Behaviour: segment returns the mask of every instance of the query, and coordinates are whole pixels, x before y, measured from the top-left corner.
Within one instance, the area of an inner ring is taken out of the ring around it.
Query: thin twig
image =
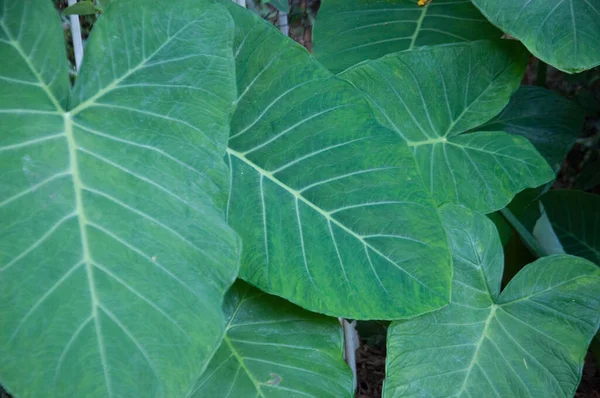
[[[75,62],[76,66],[76,70],[79,71],[81,64],[83,56],[83,43],[81,33],[81,28],[79,19],[79,15],[75,14],[70,15],[70,23],[71,33],[73,44]],[[77,3],[77,0],[68,0],[68,5],[71,6]]]

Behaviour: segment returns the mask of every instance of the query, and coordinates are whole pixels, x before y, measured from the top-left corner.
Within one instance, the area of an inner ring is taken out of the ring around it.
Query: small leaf
[[[500,39],[502,32],[489,23],[483,15],[468,1],[442,0],[431,0],[427,6],[418,7],[415,0],[351,0],[326,0],[320,7],[315,26],[313,43],[315,57],[333,72],[337,73],[364,60],[375,59],[387,54],[399,51],[410,50],[418,47],[486,39]]]
[[[500,131],[480,131],[464,133],[488,121],[503,109],[520,83],[527,59],[527,54],[524,48],[514,41],[481,41],[472,43],[441,46],[391,54],[377,60],[362,63],[342,73],[341,77],[349,80],[369,97],[379,121],[394,130],[410,147],[426,186],[439,204],[456,203],[486,213],[501,209],[508,204],[515,194],[526,188],[540,185],[554,178],[554,173],[530,142],[523,138]]]
[[[441,212],[452,246],[454,265],[454,277],[451,304],[439,311],[406,321],[394,322],[388,334],[388,343],[384,397],[426,396],[437,397],[572,397],[579,383],[588,344],[596,332],[600,318],[600,268],[586,260],[568,255],[557,255],[543,258],[528,265],[516,275],[500,295],[500,285],[503,263],[502,248],[493,224],[482,215],[460,207],[449,205],[442,208]]]
[[[286,13],[289,12],[289,5],[288,0],[266,0],[268,1],[264,1],[264,2],[269,4],[276,8],[278,11]]]
[[[63,15],[67,16],[70,15],[91,15],[95,14],[98,10],[92,2],[84,0],[76,3],[68,7],[63,10]]]
[[[564,249],[567,253],[583,257],[600,265],[600,196],[576,190],[551,190],[540,198],[552,226]]]
[[[473,0],[473,2],[490,21],[505,32],[518,39],[537,57],[549,64],[561,70],[572,73],[590,69],[600,64],[600,52],[598,48],[600,41],[600,0],[552,0],[536,1],[514,0]]]
[[[353,397],[353,375],[343,359],[343,341],[341,327],[338,320],[306,311],[280,298],[268,295],[239,280],[231,289],[225,301],[224,307],[228,322],[223,342],[204,373],[197,383],[191,396],[196,398],[213,397],[307,397]]]

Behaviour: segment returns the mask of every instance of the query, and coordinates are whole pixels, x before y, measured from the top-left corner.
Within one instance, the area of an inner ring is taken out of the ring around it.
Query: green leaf
[[[598,327],[600,319],[600,268],[584,259],[566,255],[545,257],[528,265],[516,275],[500,295],[500,287],[503,263],[502,248],[493,223],[483,216],[461,207],[450,205],[442,208],[441,213],[451,242],[454,264],[452,303],[440,311],[407,321],[394,322],[389,330],[384,397],[424,396],[487,397],[572,397],[579,383],[587,348]]]
[[[91,15],[96,14],[97,10],[94,4],[90,1],[85,1],[85,0],[76,3],[70,6],[63,10],[63,15],[67,16],[70,15]]]
[[[303,310],[278,297],[270,296],[240,281],[233,286],[225,301],[224,310],[229,320],[223,342],[195,387],[192,397],[281,397],[353,397],[353,385],[352,374],[343,359],[343,338],[341,326],[337,319],[330,318]]]
[[[597,49],[600,45],[600,0],[550,0],[542,1],[508,0],[504,1],[490,0],[471,0],[490,21],[504,31],[520,40],[535,56],[561,70],[571,73],[593,68],[600,64],[600,53]]]
[[[600,265],[600,196],[576,190],[551,190],[540,198],[552,226],[564,249],[567,253],[583,257]]]
[[[507,222],[502,215],[498,212],[494,212],[487,215],[494,224],[500,237],[501,243],[503,247],[507,244],[512,235],[513,231],[512,227]]]
[[[237,274],[239,242],[223,218],[228,190],[228,172],[223,160],[235,90],[231,19],[221,7],[207,2],[169,2],[149,8],[144,0],[116,1],[94,28],[88,42],[82,67],[71,96],[61,22],[50,1],[4,0],[0,6],[0,128],[0,285],[0,383],[16,396],[53,396],[98,397],[117,396],[180,397],[190,390],[220,343],[223,331],[222,299]]]
[[[333,72],[338,73],[353,65],[368,59],[375,59],[390,53],[426,46],[485,39],[496,39],[502,37],[502,32],[489,23],[477,9],[468,1],[442,0],[433,0],[426,6],[420,8],[415,0],[326,0],[320,7],[314,30],[313,47],[315,57]]]
[[[103,12],[106,11],[106,10],[110,4],[112,0],[96,0],[96,2],[98,5],[98,6]]]
[[[519,85],[527,60],[526,50],[517,43],[506,41],[482,41],[472,43],[441,46],[391,54],[377,60],[365,62],[347,70],[340,76],[350,81],[369,97],[379,120],[403,138],[411,149],[425,184],[438,203],[455,203],[486,213],[503,208],[516,193],[528,187],[537,186],[554,178],[552,170],[531,144],[524,138],[499,131],[463,133],[488,121],[503,109]]]
[[[449,294],[451,267],[446,238],[434,204],[423,186],[408,149],[395,134],[377,123],[368,104],[355,88],[333,75],[318,63],[301,47],[249,12],[224,1],[234,16],[236,27],[234,50],[236,55],[238,92],[237,108],[232,120],[228,154],[231,172],[232,188],[228,210],[229,222],[244,241],[241,277],[267,292],[281,296],[312,311],[355,319],[398,319],[434,310],[446,304]]]
[[[554,169],[558,170],[567,154],[582,131],[585,115],[584,111],[572,101],[550,90],[534,86],[522,86],[514,93],[505,109],[497,116],[475,130],[496,131],[503,131],[523,136],[533,143],[536,148]]]
[[[288,0],[268,0],[263,2],[270,4],[271,5],[281,12],[285,12],[285,13],[289,12],[289,5]]]

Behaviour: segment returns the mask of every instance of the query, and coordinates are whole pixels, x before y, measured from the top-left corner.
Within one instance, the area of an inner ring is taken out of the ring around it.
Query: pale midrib
[[[266,398],[266,397],[262,391],[260,384],[255,378],[248,367],[247,367],[243,358],[237,351],[230,340],[226,334],[223,339],[227,345],[232,354],[236,359],[240,366],[245,372],[255,387],[256,390],[259,397]]]
[[[243,305],[247,301],[252,299],[246,296],[240,300],[235,311],[231,316],[227,325],[225,331],[223,338],[232,354],[236,359],[251,381],[254,385],[257,391],[259,397],[266,398],[261,389],[260,383],[254,377],[246,365],[242,356],[238,353],[230,339],[228,338],[227,333],[231,327]]]
[[[301,192],[294,189],[288,186],[274,177],[273,173],[266,171],[249,160],[241,153],[227,147],[227,153],[236,157],[257,171],[259,174],[264,176],[281,187],[288,192],[289,192],[298,200],[300,200],[319,213],[329,221],[336,224],[339,227],[357,239],[366,247],[393,264],[399,269],[419,284],[431,292],[431,288],[412,275],[406,270],[402,268],[387,256],[367,242],[364,238],[347,227],[331,216],[332,212],[327,212],[317,206],[302,196]],[[434,295],[439,295],[435,291]],[[230,196],[228,203],[231,199]]]
[[[9,29],[6,26],[3,20],[4,19],[0,19],[0,25],[6,34],[10,41],[9,43],[16,49],[19,54],[27,64],[31,71],[40,83],[40,86],[46,94],[54,106],[56,107],[57,111],[62,112],[64,109],[44,81],[41,75],[37,69],[32,64],[29,59],[27,55],[23,50],[18,41],[15,40],[10,33]]]
[[[145,67],[147,62],[157,54],[183,31],[191,25],[197,22],[197,19],[188,23],[179,29],[154,51],[148,56],[142,59],[135,67],[130,69],[120,77],[115,79],[108,85],[86,100],[78,105],[70,111],[72,115],[74,115],[94,104],[96,100],[100,98],[118,86],[123,81],[137,71]]]
[[[415,28],[415,31],[411,38],[411,42],[408,48],[408,50],[414,49],[416,41],[424,19],[427,13],[427,9],[429,8],[429,5],[425,5],[422,10],[421,14],[418,20],[417,19],[417,24]]]
[[[67,139],[69,154],[69,159],[73,182],[75,197],[76,212],[77,216],[84,261],[86,269],[89,290],[92,303],[92,316],[94,320],[100,357],[103,367],[105,380],[107,391],[109,397],[113,396],[110,381],[108,375],[108,368],[106,360],[106,353],[102,337],[102,333],[98,311],[99,300],[97,295],[94,281],[92,260],[89,248],[86,227],[87,221],[84,210],[82,195],[82,185],[77,160],[77,147],[73,133],[71,116],[68,112],[64,114],[65,132]]]
[[[462,395],[466,388],[469,377],[473,367],[477,362],[477,358],[487,334],[492,319],[494,318],[496,310],[496,305],[492,304],[490,313],[487,318],[480,338],[476,344],[477,347],[473,355],[473,357],[467,369],[467,372],[464,379],[460,389],[456,395],[457,397]]]

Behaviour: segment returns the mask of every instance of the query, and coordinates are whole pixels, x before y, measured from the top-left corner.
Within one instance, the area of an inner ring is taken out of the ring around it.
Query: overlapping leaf
[[[224,306],[226,315],[229,319],[224,340],[194,390],[192,397],[251,397],[353,397],[353,385],[352,374],[343,359],[343,343],[341,326],[337,320],[303,310],[278,297],[270,296],[240,281],[233,286],[226,299]]]
[[[501,113],[488,122],[476,128],[477,131],[503,131],[526,137],[544,157],[555,170],[559,169],[564,159],[574,144],[582,129],[585,116],[585,112],[572,101],[550,90],[534,86],[521,86],[513,95],[508,104]]]
[[[552,226],[565,251],[570,254],[583,257],[600,265],[600,196],[576,190],[552,190],[542,196],[540,200]]]
[[[231,19],[221,7],[204,1],[169,3],[148,7],[141,0],[115,2],[95,27],[87,44],[85,60],[71,96],[61,23],[50,1],[0,0],[0,253],[0,382],[15,396],[105,397],[118,396],[176,397],[188,392],[220,343],[223,331],[222,298],[236,276],[238,264],[238,239],[224,221],[228,173],[223,157],[235,90]]]
[[[242,237],[244,244],[241,277],[266,291],[286,298],[313,311],[353,318],[400,318],[434,310],[448,302],[451,268],[445,235],[432,200],[424,188],[407,147],[394,133],[378,124],[368,104],[357,90],[316,63],[305,50],[250,13],[230,4],[236,25],[236,42],[234,46],[237,65],[238,98],[227,152],[231,170],[232,188],[228,210],[228,221]]]
[[[368,61],[347,70],[341,76],[360,88],[369,98],[379,120],[403,138],[411,149],[425,184],[438,203],[456,203],[486,213],[503,208],[516,193],[528,187],[535,187],[554,178],[552,170],[531,144],[524,138],[502,132],[481,132],[463,133],[488,121],[502,110],[519,84],[526,64],[527,53],[517,42],[483,41],[471,43],[450,45],[391,54],[374,61]]]
[[[482,215],[454,205],[447,205],[440,211],[451,242],[454,264],[452,303],[442,310],[407,321],[394,322],[389,330],[384,397],[423,396],[438,397],[572,397],[579,382],[588,344],[598,328],[600,317],[600,268],[586,260],[566,255],[546,257],[526,266],[500,294],[503,260],[502,249],[494,225]]]
[[[444,0],[436,0],[423,7],[419,7],[416,0],[327,0],[322,3],[315,26],[313,44],[315,57],[333,72],[337,73],[364,60],[375,59],[390,53],[424,46],[487,39],[499,39],[503,33],[496,28],[468,1]]]
[[[489,20],[505,32],[521,40],[534,55],[546,62],[564,71],[572,73],[592,68],[600,64],[600,53],[598,49],[600,45],[600,0],[549,0],[543,1],[521,0],[508,0],[504,1],[490,0],[473,0],[473,2]]]

